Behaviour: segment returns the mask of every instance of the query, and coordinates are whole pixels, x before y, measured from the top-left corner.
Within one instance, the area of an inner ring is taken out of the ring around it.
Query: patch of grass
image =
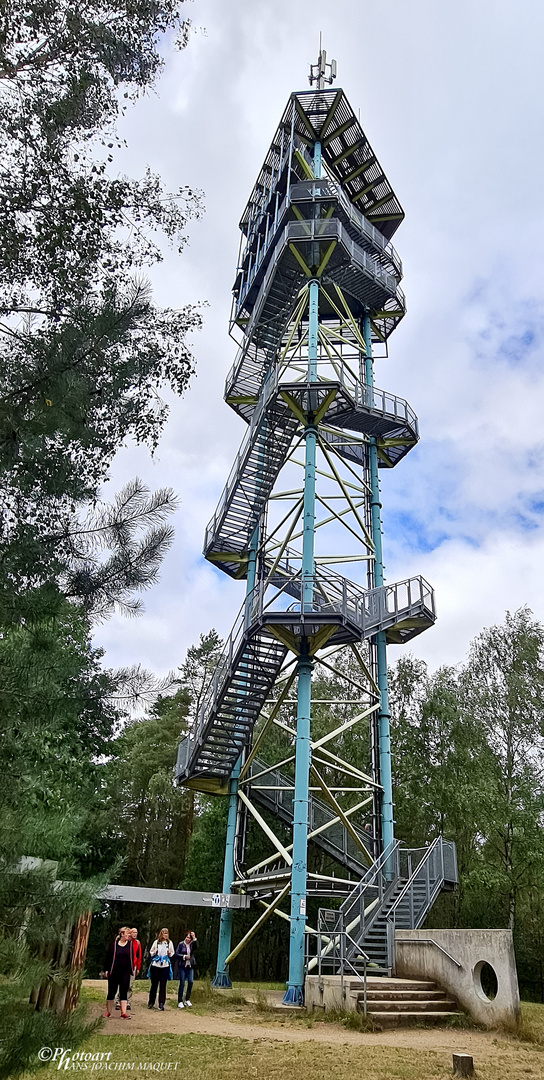
[[[84,980],[82,984],[80,998],[82,1002],[97,1002],[105,1003],[107,991],[107,980],[101,980],[100,985],[90,985],[90,983]],[[148,979],[143,979],[134,981],[133,988],[133,994],[148,993],[150,984]]]
[[[316,1012],[311,1015],[312,1026],[315,1022],[327,1024],[340,1024],[344,1027],[349,1030],[367,1033],[380,1032],[384,1029],[370,1014],[366,1016],[361,1012],[355,1012],[336,1009]]]
[[[516,1038],[524,1042],[530,1043],[544,1048],[544,1004],[523,1002],[521,1004],[521,1017],[518,1026],[514,1029],[506,1027],[502,1029],[505,1035]]]
[[[485,1031],[487,1028],[473,1019],[469,1014],[459,1012],[461,1013],[444,1018],[444,1027],[452,1029]]]
[[[152,1072],[177,1072],[198,1080],[292,1080],[293,1075],[301,1080],[352,1080],[355,1076],[369,1080],[444,1080],[451,1075],[451,1049],[429,1050],[423,1044],[414,1050],[397,1045],[380,1045],[379,1038],[370,1045],[332,1040],[330,1045],[311,1039],[304,1042],[278,1042],[269,1038],[252,1040],[186,1033],[179,1035],[164,1033],[144,1036],[119,1034],[93,1036],[80,1047],[80,1054],[108,1055],[108,1073],[121,1070],[127,1080],[144,1080]],[[535,1048],[505,1040],[501,1045],[484,1042],[475,1054],[475,1065],[480,1080],[524,1080],[542,1077],[542,1053]],[[101,1061],[79,1056],[80,1069],[99,1074]],[[59,1074],[56,1063],[41,1071],[42,1080],[51,1080]],[[77,1071],[75,1062],[64,1071]],[[348,1014],[354,1020],[358,1014]]]
[[[252,1003],[256,1012],[262,1014],[268,1014],[274,1011],[270,1007],[265,993],[262,989],[258,988],[255,993],[255,997]]]
[[[361,1046],[350,1044],[325,1045],[311,1040],[304,1043],[281,1043],[258,1039],[254,1041],[191,1034],[175,1035],[165,1033],[152,1036],[96,1036],[83,1046],[83,1053],[110,1054],[108,1063],[115,1063],[128,1080],[144,1080],[151,1070],[184,1072],[193,1080],[245,1080],[292,1080],[293,1073],[304,1080],[353,1080],[354,1075],[369,1080],[444,1080],[451,1075],[451,1052],[384,1046]],[[527,1080],[528,1076],[541,1077],[540,1062],[533,1051],[526,1051],[520,1060],[511,1054],[507,1056],[499,1049],[493,1059],[486,1055],[486,1061],[476,1062],[478,1074],[486,1080]],[[51,1080],[58,1074],[55,1066],[42,1071],[43,1080]]]
[[[244,1080],[292,1080],[293,1075],[309,1080],[353,1080],[354,1075],[364,1076],[366,1080],[444,1080],[446,1073],[441,1055],[433,1052],[415,1052],[385,1048],[361,1048],[342,1045],[328,1046],[310,1041],[298,1044],[272,1043],[268,1040],[249,1041],[242,1039],[187,1034],[179,1036],[166,1034],[151,1036],[96,1036],[83,1046],[81,1053],[109,1055],[108,1066],[116,1063],[127,1080],[144,1080],[151,1072],[182,1072],[193,1080]],[[56,1064],[41,1071],[42,1080],[53,1080],[58,1074]],[[88,1068],[91,1062],[79,1057]],[[76,1071],[69,1062],[68,1071]],[[101,1071],[95,1067],[95,1076]]]

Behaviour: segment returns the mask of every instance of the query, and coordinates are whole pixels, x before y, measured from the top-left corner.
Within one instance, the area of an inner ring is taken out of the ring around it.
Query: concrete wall
[[[520,1004],[516,965],[511,930],[453,930],[397,930],[396,935],[396,963],[395,974],[399,977],[416,977],[434,980],[451,995],[477,1021],[491,1028],[498,1024],[515,1025],[519,1018]],[[482,966],[486,961],[495,972],[498,984],[496,996],[491,1001],[486,995],[481,985],[480,974]],[[459,963],[459,967],[432,943],[430,938]]]
[[[342,983],[338,975],[322,975],[320,980],[318,975],[307,975],[305,981],[305,1007],[311,1012],[316,1009],[327,1010],[357,1011],[357,994],[350,991],[351,984],[355,981],[350,976],[346,976]],[[355,980],[356,986],[360,988],[359,980]]]

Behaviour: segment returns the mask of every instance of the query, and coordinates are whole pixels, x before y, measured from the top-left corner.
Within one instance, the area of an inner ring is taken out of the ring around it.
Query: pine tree
[[[148,172],[140,181],[114,175],[115,121],[123,86],[129,98],[152,86],[162,62],[157,47],[160,34],[173,29],[186,41],[188,26],[182,22],[178,0],[89,0],[85,3],[9,0],[0,13],[0,127],[3,136],[0,163],[0,522],[0,594],[5,620],[19,620],[55,607],[55,584],[71,569],[69,540],[81,534],[81,518],[88,504],[95,504],[115,452],[130,438],[155,448],[168,411],[159,394],[162,385],[182,394],[194,367],[186,337],[201,321],[194,306],[175,311],[157,308],[141,271],[161,258],[158,234],[182,248],[187,217],[199,212],[199,198],[188,189],[165,193],[159,178]],[[92,578],[78,582],[89,601]],[[117,564],[124,550],[116,548]]]
[[[115,175],[116,119],[119,108],[153,85],[162,63],[158,44],[167,31],[185,45],[189,28],[181,17],[182,0],[8,0],[0,9],[0,484],[0,697],[3,743],[2,833],[0,841],[0,1006],[3,1036],[0,1076],[15,1076],[38,1067],[37,1049],[44,1044],[77,1046],[86,1031],[81,1018],[59,1014],[69,967],[71,926],[92,908],[98,882],[80,882],[86,860],[105,865],[92,824],[101,792],[103,761],[119,719],[120,699],[135,692],[144,699],[158,689],[139,668],[114,676],[102,670],[100,656],[90,645],[90,618],[105,617],[116,607],[136,613],[139,591],[153,583],[172,533],[167,520],[175,505],[171,491],[151,493],[136,480],[106,506],[99,499],[115,452],[130,439],[155,449],[169,410],[159,396],[162,386],[183,394],[194,367],[187,336],[200,325],[200,312],[192,306],[176,311],[156,307],[144,275],[147,267],[160,260],[163,239],[182,250],[187,217],[199,213],[199,197],[187,187],[169,193],[149,170],[140,180]],[[59,885],[48,866],[21,860],[28,856],[57,863],[58,880],[75,880],[74,886]]]

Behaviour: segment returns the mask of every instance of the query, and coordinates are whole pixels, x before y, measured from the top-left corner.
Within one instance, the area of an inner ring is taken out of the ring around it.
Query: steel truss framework
[[[192,730],[179,746],[177,781],[199,790],[230,796],[223,891],[238,890],[256,898],[264,910],[243,940],[231,948],[232,911],[222,911],[216,985],[229,985],[228,966],[272,912],[290,922],[290,963],[286,1002],[303,999],[307,895],[349,898],[367,882],[396,877],[385,855],[394,853],[386,644],[406,642],[435,622],[433,589],[420,577],[384,584],[378,470],[395,467],[419,439],[417,417],[406,401],[374,386],[373,346],[383,348],[405,311],[400,259],[389,241],[404,214],[342,90],[318,90],[291,96],[241,221],[242,239],[231,321],[232,332],[241,336],[239,351],[226,383],[225,400],[249,425],[204,541],[205,557],[233,578],[246,580],[245,599]],[[334,674],[342,696],[312,703],[330,710],[329,730],[311,738],[312,682],[320,671]],[[364,727],[368,730],[369,764],[364,771],[337,752],[347,730]],[[250,817],[263,830],[271,854],[254,866],[245,867],[245,835]],[[284,734],[284,754],[278,762],[263,761],[262,752],[274,727]],[[340,874],[323,872],[308,865],[308,841],[340,867]],[[289,845],[269,823],[271,813],[293,829]],[[290,894],[290,914],[280,907]]]

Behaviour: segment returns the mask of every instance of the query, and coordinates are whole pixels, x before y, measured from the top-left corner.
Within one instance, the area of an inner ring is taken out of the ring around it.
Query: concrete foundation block
[[[516,1026],[520,1015],[520,1001],[512,934],[511,930],[397,930],[396,935],[396,958],[395,975],[405,978],[422,978],[435,981],[442,987],[478,1022],[491,1028],[501,1024]]]
[[[324,1011],[337,1010],[352,1012],[357,1012],[357,991],[352,989],[352,980],[346,977],[342,984],[338,975],[322,975],[320,979],[318,975],[307,975],[305,981],[305,1006],[310,1012],[320,1010]]]

